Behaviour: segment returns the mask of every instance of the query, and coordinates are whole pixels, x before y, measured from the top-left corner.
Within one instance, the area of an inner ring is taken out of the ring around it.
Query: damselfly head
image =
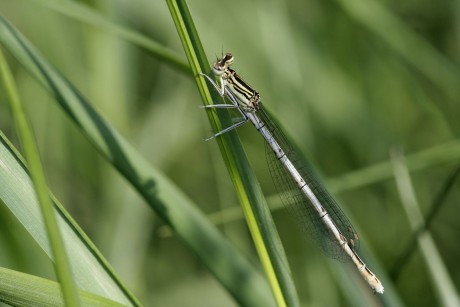
[[[219,59],[217,59],[213,66],[213,71],[216,76],[218,76],[222,75],[229,66],[234,63],[234,58],[232,54],[228,53],[226,53]]]
[[[232,63],[233,65],[234,60],[234,56],[232,54],[228,53],[226,53],[222,58],[221,60],[224,62],[227,67],[231,65]]]

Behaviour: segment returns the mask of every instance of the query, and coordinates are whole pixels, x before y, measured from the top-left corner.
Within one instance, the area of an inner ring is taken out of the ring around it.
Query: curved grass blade
[[[56,214],[70,263],[73,269],[73,277],[79,288],[111,299],[127,305],[141,306],[137,300],[122,283],[113,270],[94,245],[65,210],[55,197],[51,196],[53,200]],[[52,260],[51,251],[40,212],[39,207],[27,169],[20,155],[0,131],[0,198],[13,214]]]
[[[182,239],[240,304],[248,306],[272,306],[273,302],[268,285],[261,275],[244,256],[239,253],[217,230],[185,195],[171,182],[155,169],[131,147],[127,141],[95,111],[87,100],[64,78],[45,61],[23,36],[2,18],[0,18],[0,41],[55,97],[57,101],[64,110],[98,151],[134,186],[152,208]]]
[[[357,0],[340,0],[339,2],[346,12],[352,17],[378,36],[399,54],[410,64],[422,73],[429,80],[441,88],[456,101],[459,93],[460,71],[455,64],[439,52],[423,38],[412,31],[400,20],[378,2],[373,0],[369,1]]]
[[[13,306],[54,307],[64,306],[64,304],[58,283],[39,277],[15,271],[0,267],[0,301]],[[126,306],[114,301],[94,294],[89,292],[80,290],[78,293],[80,300],[83,306],[105,307],[116,306]]]
[[[71,18],[87,23],[116,35],[123,39],[148,51],[151,55],[183,72],[188,73],[190,72],[190,68],[184,60],[174,51],[154,41],[150,38],[142,34],[125,27],[117,24],[109,20],[88,7],[78,2],[70,1],[48,0],[31,0],[37,3]]]

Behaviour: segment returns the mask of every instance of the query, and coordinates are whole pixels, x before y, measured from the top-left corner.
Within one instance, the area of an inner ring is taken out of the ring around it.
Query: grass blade
[[[73,277],[80,289],[110,298],[126,305],[140,306],[136,299],[122,283],[113,270],[94,245],[76,223],[65,210],[55,197],[52,196],[57,214],[58,223],[62,233],[69,259],[73,269]],[[40,214],[39,207],[27,169],[20,155],[0,131],[0,198],[3,202],[20,222],[44,251],[51,258],[51,251]]]
[[[392,176],[392,166],[391,161],[385,161],[354,171],[350,172],[344,175],[328,180],[328,184],[333,192],[340,192],[357,188],[367,185],[390,179]],[[457,139],[443,144],[438,145],[407,155],[407,167],[412,171],[426,169],[436,165],[459,159],[460,157],[460,143]]]
[[[455,64],[440,53],[431,45],[421,37],[411,30],[400,20],[376,1],[348,0],[340,0],[339,2],[346,11],[355,19],[380,37],[382,41],[386,43],[405,59],[411,65],[418,70],[434,83],[455,99],[458,97],[458,85],[460,82],[460,71]]]
[[[425,231],[418,236],[418,244],[427,267],[432,279],[432,283],[437,293],[441,305],[446,306],[458,306],[460,302],[458,293],[439,252],[433,238],[429,232]],[[394,173],[398,190],[400,195],[402,204],[408,217],[411,228],[415,231],[425,223],[422,213],[421,213],[407,167],[405,163],[403,153],[396,149],[391,151],[391,156],[394,168]]]
[[[64,15],[79,21],[90,24],[101,29],[114,34],[125,40],[146,50],[154,57],[167,63],[179,70],[186,73],[190,73],[190,69],[186,62],[174,51],[156,42],[144,35],[123,26],[118,25],[92,10],[92,9],[78,2],[53,0],[31,0],[39,4]]]
[[[217,142],[235,188],[246,218],[247,223],[273,293],[278,306],[297,306],[299,301],[287,262],[286,256],[259,185],[235,132],[232,132],[217,138]],[[202,46],[191,16],[185,1],[168,0],[167,3],[170,10],[199,89],[200,93],[205,104],[212,104],[212,96],[216,101],[221,100],[214,91],[210,92],[204,79],[198,75],[203,72],[210,73],[209,64]],[[231,122],[224,112],[217,112],[218,116],[213,111],[209,111],[208,116],[214,131],[219,131],[224,126],[228,126]],[[221,117],[224,123],[219,122]]]
[[[0,301],[13,306],[54,307],[64,306],[64,304],[58,283],[45,279],[0,267]],[[83,306],[98,306],[102,307],[117,306],[127,306],[97,295],[84,291],[79,290],[78,294]]]
[[[390,275],[395,281],[399,276],[399,274],[406,263],[409,260],[416,250],[417,244],[417,238],[424,232],[428,231],[434,219],[437,215],[445,203],[446,199],[453,187],[460,174],[460,166],[458,166],[447,179],[438,193],[432,202],[431,207],[429,211],[426,215],[425,222],[421,225],[418,226],[409,242],[394,263],[390,271]]]
[[[13,77],[1,50],[0,51],[0,70],[10,106],[17,128],[19,137],[28,162],[30,166],[30,175],[32,179],[36,195],[39,202],[41,212],[46,228],[46,232],[50,245],[54,262],[54,269],[61,286],[65,303],[68,306],[79,306],[80,304],[66,251],[53,208],[52,202],[48,193],[48,189],[37,146],[35,142],[31,128],[19,97]]]

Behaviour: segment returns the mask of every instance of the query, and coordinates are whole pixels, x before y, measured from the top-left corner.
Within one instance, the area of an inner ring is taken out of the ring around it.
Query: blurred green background
[[[236,61],[233,67],[261,94],[264,105],[273,113],[302,152],[312,160],[360,234],[362,248],[380,262],[382,274],[390,274],[414,235],[394,181],[389,149],[398,148],[404,150],[420,210],[426,215],[434,205],[440,209],[432,221],[430,231],[452,286],[460,286],[459,205],[460,185],[455,181],[452,190],[441,192],[460,159],[459,122],[460,72],[460,4],[454,1],[362,1],[358,0],[318,1],[213,1],[189,1],[190,10],[210,61],[223,52],[233,52]],[[99,27],[76,20],[53,10],[53,1],[25,0],[0,0],[0,12],[31,41],[50,62],[84,94],[98,111],[110,122],[158,169],[162,171],[212,219],[232,242],[258,265],[257,256],[215,141],[203,142],[212,133],[205,113],[197,107],[202,103],[192,77],[136,46]],[[146,306],[235,306],[235,302],[179,239],[174,236],[112,167],[99,156],[42,88],[13,58],[9,58],[14,70],[20,93],[31,118],[51,189],[100,249],[123,279]],[[237,130],[268,199],[288,257],[302,304],[306,306],[353,306],[348,287],[338,284],[345,279],[334,272],[335,262],[324,257],[310,239],[304,240],[286,212],[280,208],[265,160],[263,140],[249,124]],[[165,1],[80,1],[115,23],[144,34],[182,55],[182,48]],[[0,206],[0,266],[54,279],[50,261],[4,206]],[[442,304],[436,285],[440,284],[429,271],[426,259],[416,245],[414,252],[384,285],[394,287],[404,305],[433,306]],[[0,92],[0,130],[16,143],[16,135],[4,93]],[[438,193],[446,197],[442,202],[433,203]]]

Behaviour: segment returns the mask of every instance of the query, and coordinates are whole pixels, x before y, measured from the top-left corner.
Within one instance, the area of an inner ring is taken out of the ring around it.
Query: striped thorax
[[[249,112],[253,112],[257,109],[260,102],[260,94],[256,91],[237,74],[234,70],[229,67],[234,61],[233,54],[227,53],[221,58],[216,61],[213,66],[213,70],[214,74],[222,80],[224,84],[228,89],[237,99],[239,106],[244,110]]]

